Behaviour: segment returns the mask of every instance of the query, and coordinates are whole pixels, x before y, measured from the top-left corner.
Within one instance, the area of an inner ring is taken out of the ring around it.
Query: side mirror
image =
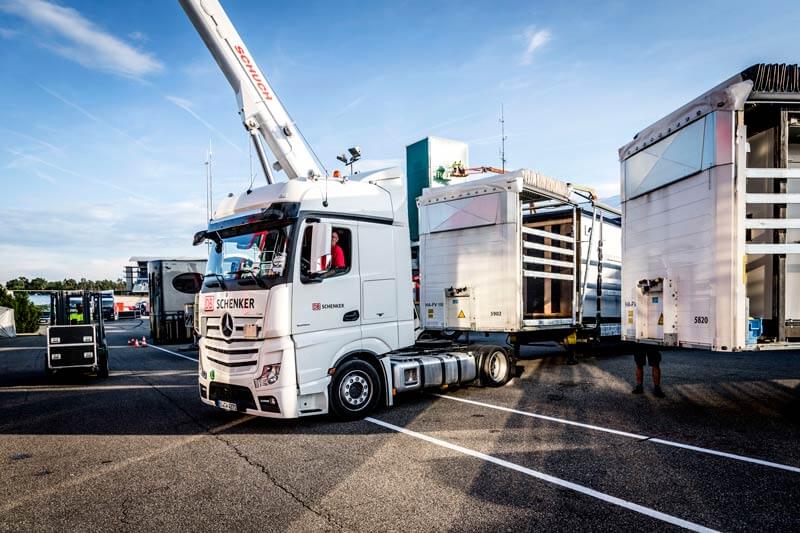
[[[203,277],[201,274],[194,272],[186,272],[175,277],[172,281],[172,287],[181,292],[187,294],[196,294],[200,292],[203,282]]]
[[[331,237],[332,231],[331,224],[320,222],[311,224],[312,229],[311,244],[311,257],[309,273],[314,274],[327,270],[330,265],[331,245]],[[324,270],[322,267],[322,258],[328,258],[328,264]]]

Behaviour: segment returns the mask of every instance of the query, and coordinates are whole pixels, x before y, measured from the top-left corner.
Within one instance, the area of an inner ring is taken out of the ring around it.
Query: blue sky
[[[429,134],[469,141],[471,165],[499,165],[499,108],[505,106],[508,168],[530,167],[558,178],[594,186],[605,196],[618,191],[617,149],[642,128],[745,67],[758,62],[797,62],[798,42],[792,23],[800,14],[798,2],[427,2],[289,2],[239,0],[222,2],[250,50],[307,139],[329,169],[338,168],[335,156],[348,146],[361,145],[365,158],[362,168],[403,162],[405,146]],[[18,276],[116,278],[131,255],[199,255],[190,245],[191,235],[205,223],[204,162],[209,140],[214,150],[214,199],[245,189],[250,181],[250,151],[230,87],[176,1],[111,2],[20,0],[0,1],[0,282]]]

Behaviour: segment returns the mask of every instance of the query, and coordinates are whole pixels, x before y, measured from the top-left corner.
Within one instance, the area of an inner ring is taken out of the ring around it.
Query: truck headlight
[[[273,384],[277,382],[279,377],[281,364],[277,362],[277,364],[266,365],[263,367],[261,375],[254,380],[254,388],[260,388]]]

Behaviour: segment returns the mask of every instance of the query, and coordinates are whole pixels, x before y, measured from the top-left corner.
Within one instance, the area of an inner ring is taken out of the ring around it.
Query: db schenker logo
[[[323,304],[319,302],[313,302],[311,305],[312,311],[317,311],[329,309],[339,309],[344,308],[344,304],[340,303],[332,304]]]

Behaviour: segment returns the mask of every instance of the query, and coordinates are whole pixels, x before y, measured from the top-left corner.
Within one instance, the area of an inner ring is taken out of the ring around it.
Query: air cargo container
[[[551,178],[534,171],[523,169],[446,187],[425,189],[417,201],[420,217],[420,315],[424,331],[460,332],[508,332],[516,347],[529,341],[552,340],[562,341],[572,336],[589,333],[595,338],[620,335],[621,247],[620,213],[616,209],[600,204],[590,191]]]
[[[739,73],[638,133],[633,140],[619,150],[621,164],[623,228],[622,237],[623,339],[643,343],[727,351],[755,350],[800,347],[800,70],[797,65],[757,64]]]

